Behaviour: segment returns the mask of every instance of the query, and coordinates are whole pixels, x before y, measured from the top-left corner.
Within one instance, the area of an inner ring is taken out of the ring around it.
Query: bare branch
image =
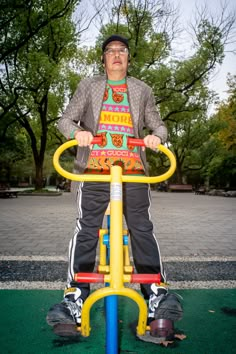
[[[6,45],[6,43],[1,44],[0,51],[0,62],[1,62],[12,54],[19,51],[20,47],[21,48],[42,29],[47,26],[50,22],[58,19],[62,17],[76,4],[77,0],[68,0],[64,6],[64,7],[52,14],[44,18],[39,18],[39,20],[36,24],[34,28],[32,28],[29,18],[30,13],[33,3],[27,4],[22,8],[22,12],[29,12],[26,21],[27,25],[27,31],[18,38],[16,42],[14,42],[9,46]],[[12,17],[9,25],[19,15],[17,15]],[[0,31],[6,28],[3,26],[3,22],[0,25]],[[10,8],[6,4],[5,8]],[[14,6],[11,3],[10,6]],[[29,4],[29,8],[27,7]]]

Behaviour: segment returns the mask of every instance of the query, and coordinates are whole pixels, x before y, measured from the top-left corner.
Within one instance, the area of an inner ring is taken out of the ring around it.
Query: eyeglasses
[[[105,54],[111,56],[115,55],[117,51],[119,54],[120,55],[124,55],[128,53],[129,51],[127,47],[122,47],[118,48],[109,48],[105,49]]]

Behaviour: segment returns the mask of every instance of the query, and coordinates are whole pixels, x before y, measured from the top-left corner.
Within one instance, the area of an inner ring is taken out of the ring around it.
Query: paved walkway
[[[66,260],[68,243],[73,233],[76,214],[75,205],[71,193],[66,193],[61,196],[51,197],[20,196],[15,199],[0,199],[0,295],[1,299],[0,340],[2,353],[79,353],[105,353],[105,329],[103,304],[99,302],[93,306],[91,314],[91,336],[87,338],[56,338],[46,323],[45,318],[49,307],[53,304],[61,301],[66,275],[67,263],[60,260]],[[189,193],[162,193],[152,192],[153,197],[152,210],[153,220],[163,256],[170,276],[171,289],[178,289],[178,293],[183,297],[184,309],[184,319],[176,326],[185,332],[187,339],[171,350],[175,353],[201,354],[230,353],[235,346],[235,336],[233,330],[235,309],[236,283],[235,273],[236,247],[236,198],[200,196]],[[167,349],[137,340],[132,330],[134,322],[137,318],[137,305],[122,296],[119,300],[119,338],[120,352],[140,353],[166,353]],[[222,336],[220,341],[214,340],[219,334]],[[27,291],[19,291],[14,289],[27,289]],[[51,289],[61,289],[55,292]]]
[[[152,192],[152,217],[163,257],[192,257],[197,259],[211,257],[236,259],[236,198],[215,197],[196,195],[189,193],[168,193]],[[54,256],[66,258],[68,245],[74,229],[76,215],[75,204],[71,193],[64,193],[63,195],[51,197],[22,196],[12,199],[0,199],[0,256]]]

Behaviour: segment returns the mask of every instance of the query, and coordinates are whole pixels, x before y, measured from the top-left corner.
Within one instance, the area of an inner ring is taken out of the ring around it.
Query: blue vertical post
[[[106,323],[106,354],[118,354],[118,296],[116,295],[112,295],[104,298],[105,303]],[[108,235],[111,233],[110,232],[110,215],[107,215],[107,223]],[[109,246],[109,235],[108,237],[107,248],[107,258],[109,259],[110,254],[109,256],[110,251]],[[110,284],[106,284],[107,287]]]
[[[118,296],[116,295],[112,295],[105,298],[106,321],[106,354],[118,354]]]

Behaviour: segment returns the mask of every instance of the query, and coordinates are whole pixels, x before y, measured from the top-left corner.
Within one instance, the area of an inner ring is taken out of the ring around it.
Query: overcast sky
[[[236,55],[230,52],[226,54],[223,64],[217,69],[216,73],[212,79],[210,86],[213,89],[219,94],[221,99],[225,99],[227,96],[226,92],[227,88],[226,80],[228,72],[229,73],[236,76]],[[196,6],[200,8],[206,4],[209,11],[212,15],[220,15],[223,1],[219,0],[179,0],[175,2],[179,4],[181,11],[181,17],[187,22],[193,20],[195,12]],[[227,7],[231,14],[236,13],[236,0],[227,0]],[[235,43],[228,47],[228,51],[233,48],[236,49],[236,37],[234,39]],[[236,32],[234,32],[235,36],[236,36]]]
[[[215,17],[220,15],[222,6],[226,2],[223,0],[169,0],[175,7],[179,6],[180,12],[180,25],[187,29],[189,23],[194,23],[194,20],[196,12],[196,6],[200,9],[206,5],[208,10],[211,15]],[[230,52],[226,54],[223,64],[217,68],[214,76],[211,81],[210,88],[214,89],[219,95],[221,100],[226,98],[227,96],[226,92],[227,88],[226,80],[227,76],[227,72],[233,75],[236,75],[236,55]],[[86,31],[85,33],[87,40],[83,44],[88,46],[93,44],[96,38],[97,32],[96,28],[91,26],[89,31]],[[227,0],[227,7],[231,14],[236,13],[236,0]],[[184,40],[181,45],[182,48],[186,47],[186,53],[188,50],[188,44],[190,50],[191,43],[191,39],[189,40]],[[228,50],[232,49],[232,48],[236,49],[236,37],[235,38],[234,37],[235,43],[228,48]],[[82,3],[83,6],[90,7],[88,1],[83,0]],[[94,0],[90,0],[91,4]],[[235,31],[235,36],[236,36],[236,30]],[[92,12],[92,6],[91,9]]]

